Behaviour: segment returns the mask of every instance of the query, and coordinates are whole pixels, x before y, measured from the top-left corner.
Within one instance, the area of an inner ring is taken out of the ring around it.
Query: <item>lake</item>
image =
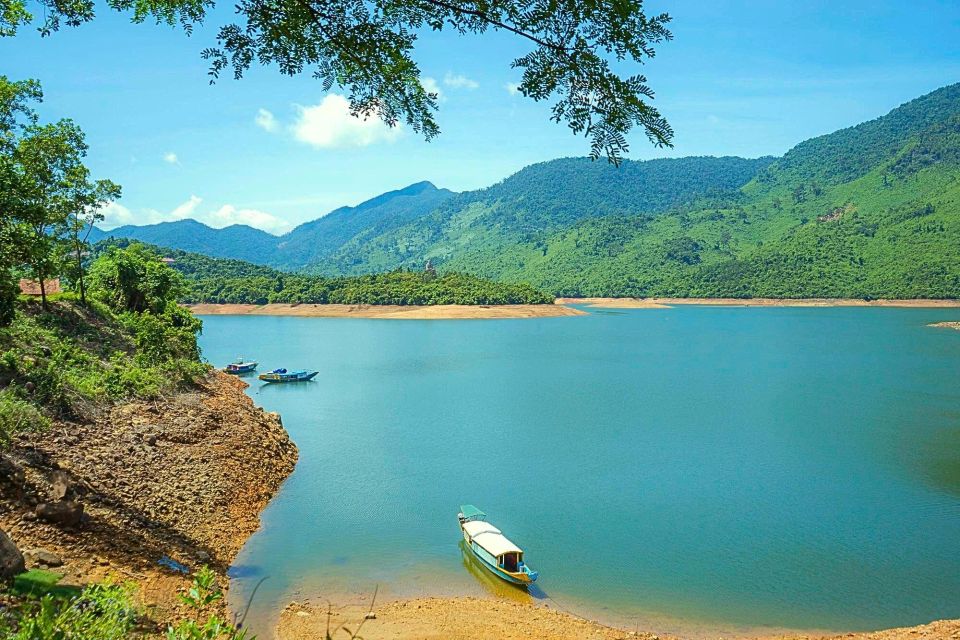
[[[687,632],[700,626],[737,631],[764,627],[851,630],[918,624],[960,613],[960,332],[926,327],[929,322],[960,319],[959,309],[831,308],[753,308],[681,306],[669,309],[598,311],[579,317],[513,320],[405,321],[247,316],[205,316],[202,345],[205,357],[219,367],[241,354],[259,360],[262,371],[281,366],[321,370],[312,383],[264,386],[253,377],[248,392],[257,404],[279,414],[300,452],[298,467],[263,514],[263,528],[250,539],[233,567],[231,604],[240,609],[262,577],[248,620],[266,637],[277,613],[291,598],[352,594],[431,595],[495,593],[503,597],[544,599],[583,614],[661,631]],[[474,503],[526,551],[526,560],[542,576],[529,596],[488,577],[461,553],[457,514],[460,503]]]

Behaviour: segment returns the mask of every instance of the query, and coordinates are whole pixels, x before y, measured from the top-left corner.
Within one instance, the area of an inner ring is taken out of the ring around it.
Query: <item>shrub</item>
[[[11,390],[7,389],[0,391],[0,450],[7,448],[12,438],[18,433],[29,431],[40,430],[48,428],[50,424],[50,420],[40,412],[36,406],[15,396]]]

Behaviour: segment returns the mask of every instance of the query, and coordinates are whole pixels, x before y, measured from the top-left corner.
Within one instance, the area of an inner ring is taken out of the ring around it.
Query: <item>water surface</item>
[[[293,597],[381,591],[405,595],[489,592],[527,598],[493,581],[463,556],[455,517],[459,503],[474,503],[527,552],[527,562],[542,573],[533,597],[551,597],[568,608],[618,621],[636,620],[683,632],[683,624],[735,628],[873,629],[960,615],[960,333],[926,327],[927,322],[960,319],[960,310],[848,308],[717,308],[691,306],[596,313],[583,317],[487,321],[405,321],[246,316],[204,317],[203,350],[208,360],[220,366],[240,354],[260,360],[261,368],[314,367],[322,372],[312,384],[262,386],[252,379],[251,397],[267,410],[278,411],[300,451],[299,466],[263,515],[263,529],[252,537],[237,560],[231,598],[237,607],[265,575],[250,612],[256,628],[266,634],[272,616]]]

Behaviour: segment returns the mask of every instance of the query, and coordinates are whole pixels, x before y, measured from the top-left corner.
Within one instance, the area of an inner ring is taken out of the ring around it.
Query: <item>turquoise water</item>
[[[526,597],[489,579],[462,556],[456,517],[458,504],[473,502],[526,551],[527,561],[542,574],[533,598],[549,597],[579,612],[682,630],[686,623],[736,627],[870,629],[960,616],[960,333],[925,326],[931,321],[960,319],[960,310],[841,308],[686,308],[599,312],[584,317],[488,321],[405,321],[276,317],[206,317],[202,344],[206,358],[220,366],[240,354],[260,360],[262,369],[284,366],[321,369],[314,383],[262,387],[254,378],[249,392],[257,404],[280,413],[301,454],[297,469],[263,515],[263,528],[247,543],[234,568],[231,603],[238,608],[263,576],[250,613],[255,628],[265,634],[275,613],[293,597],[382,591],[404,595],[496,592],[503,596]]]

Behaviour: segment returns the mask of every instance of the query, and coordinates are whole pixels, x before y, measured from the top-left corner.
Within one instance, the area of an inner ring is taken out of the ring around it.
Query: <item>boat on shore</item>
[[[289,371],[284,368],[280,368],[259,375],[259,379],[265,382],[280,383],[308,381],[315,377],[318,373],[318,371],[297,370],[293,371]]]
[[[473,505],[461,505],[458,518],[463,536],[468,548],[484,567],[502,580],[519,585],[529,585],[538,579],[538,573],[527,566],[523,560],[523,551],[516,545],[504,536],[500,530],[486,521],[486,514]]]
[[[227,365],[223,370],[224,372],[237,375],[253,372],[258,365],[258,361],[246,361],[243,357],[238,357],[235,361]]]

